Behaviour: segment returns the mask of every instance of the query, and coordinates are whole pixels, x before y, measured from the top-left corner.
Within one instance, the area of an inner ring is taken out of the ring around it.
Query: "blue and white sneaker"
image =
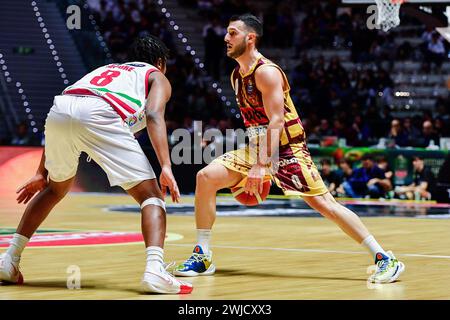
[[[397,260],[391,251],[387,251],[387,256],[381,253],[377,253],[375,261],[376,269],[375,273],[370,276],[368,280],[374,283],[388,283],[396,281],[399,277],[405,270],[405,265],[401,262]]]
[[[193,277],[198,276],[204,276],[213,275],[215,272],[215,266],[212,262],[212,253],[210,250],[208,254],[205,254],[200,246],[196,245],[190,258],[181,264],[176,267],[173,272],[174,275],[179,276]]]

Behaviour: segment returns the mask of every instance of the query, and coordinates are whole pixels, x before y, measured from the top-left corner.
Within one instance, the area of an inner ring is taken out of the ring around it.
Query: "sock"
[[[211,233],[212,233],[211,229],[197,229],[197,244],[201,246],[205,254],[209,254],[209,243],[211,239]]]
[[[17,233],[16,232],[13,236],[12,240],[10,241],[10,245],[7,250],[7,254],[11,255],[13,257],[20,257],[25,247],[28,243],[30,239]]]
[[[150,246],[146,248],[147,259],[145,260],[147,261],[146,266],[146,271],[160,272],[161,267],[163,267],[163,257],[164,251],[162,248],[155,246]]]
[[[376,259],[376,254],[378,253],[382,253],[383,255],[387,256],[387,254],[372,235],[368,235],[361,243],[364,247],[365,246],[372,256]]]

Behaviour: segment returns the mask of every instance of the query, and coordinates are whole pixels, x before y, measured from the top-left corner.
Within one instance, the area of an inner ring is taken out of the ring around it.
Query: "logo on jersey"
[[[145,117],[145,111],[143,110],[139,113],[138,117],[139,121],[142,121]]]
[[[296,158],[292,158],[290,159],[284,159],[278,162],[278,166],[281,167],[282,167],[286,166],[290,164],[299,163],[299,160]]]
[[[134,115],[130,117],[128,121],[129,122],[127,122],[130,127],[136,124],[138,120],[136,116],[135,117]]]
[[[253,126],[255,127],[250,127],[246,129],[247,136],[250,138],[254,138],[263,135],[265,135],[267,131],[267,126]]]
[[[254,89],[254,88],[253,84],[250,80],[246,88],[248,94],[252,94]]]
[[[143,239],[141,232],[125,232],[103,231],[76,231],[78,232],[63,230],[41,230],[33,236],[28,244],[29,247],[49,247],[74,246],[112,245],[142,243]],[[8,247],[10,242],[16,229],[11,228],[6,236],[4,231],[0,237],[0,247]],[[167,233],[165,241],[173,241],[183,239],[182,235],[174,233]]]
[[[147,65],[143,64],[131,63],[127,63],[125,64],[130,66],[137,67],[144,67]]]

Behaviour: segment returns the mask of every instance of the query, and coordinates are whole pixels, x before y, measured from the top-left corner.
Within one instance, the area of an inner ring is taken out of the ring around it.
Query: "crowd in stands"
[[[265,5],[257,6],[254,1],[250,2],[246,0],[178,0],[180,5],[197,9],[201,17],[206,20],[203,35],[205,39],[208,30],[212,25],[211,34],[223,40],[224,31],[229,19],[233,15],[251,12],[263,20],[264,32],[261,47],[290,48],[296,48],[294,57],[299,58],[303,52],[312,48],[346,48],[351,50],[353,62],[369,62],[373,61],[419,59],[423,61],[425,65],[434,64],[440,67],[445,59],[449,50],[449,46],[444,40],[433,28],[419,29],[408,36],[422,38],[422,43],[417,46],[408,42],[396,43],[396,30],[386,33],[376,30],[368,30],[366,22],[368,16],[365,6],[351,8],[342,5],[341,0],[285,0],[269,2]],[[421,25],[418,21],[406,15],[402,15],[402,25]],[[215,53],[216,60],[219,65],[224,57],[224,51]]]
[[[234,117],[227,117],[226,107],[210,84],[228,73],[234,62],[224,56],[223,39],[229,16],[251,11],[264,20],[264,33],[262,49],[271,47],[284,48],[296,47],[298,63],[292,70],[286,70],[291,84],[291,95],[301,117],[310,144],[321,145],[329,135],[345,141],[347,146],[375,146],[384,138],[386,147],[426,147],[439,144],[439,138],[450,136],[450,99],[446,97],[437,98],[433,113],[428,111],[405,118],[396,118],[389,106],[392,100],[394,85],[389,66],[378,64],[373,67],[356,67],[352,70],[346,70],[338,57],[326,58],[322,56],[310,58],[307,52],[309,48],[346,47],[352,50],[351,59],[356,62],[375,62],[381,60],[405,60],[420,56],[431,65],[440,66],[445,59],[446,43],[430,29],[425,30],[421,35],[423,43],[416,48],[406,42],[398,46],[394,41],[394,32],[388,33],[362,31],[357,28],[365,28],[364,12],[352,11],[338,6],[339,0],[319,1],[308,0],[288,1],[278,1],[265,7],[241,0],[178,0],[180,5],[197,9],[200,16],[206,21],[202,33],[205,40],[205,70],[197,68],[190,54],[177,52],[174,39],[168,27],[168,22],[152,0],[102,0],[88,2],[95,18],[98,23],[114,59],[119,62],[127,61],[127,49],[136,37],[151,34],[159,36],[164,41],[171,51],[167,75],[173,86],[173,95],[167,106],[167,125],[169,134],[178,127],[193,131],[194,120],[203,121],[203,129],[215,127],[222,131],[226,128],[242,128],[242,122]],[[16,144],[17,140],[9,142]]]
[[[364,154],[358,163],[353,163],[345,158],[338,159],[338,169],[332,170],[332,162],[325,158],[320,161],[321,173],[322,178],[331,194],[338,197],[361,198],[370,198],[374,199],[385,198],[395,198],[413,200],[428,200],[433,199],[436,182],[436,178],[432,171],[424,163],[424,159],[419,156],[412,157],[412,165],[413,169],[412,176],[402,185],[396,185],[394,174],[389,165],[387,159],[383,156],[379,156],[375,157],[370,154]]]
[[[266,48],[296,48],[293,58],[298,59],[298,63],[292,70],[288,70],[292,97],[304,124],[310,143],[319,145],[325,136],[335,136],[346,139],[347,146],[369,146],[378,144],[380,138],[387,138],[387,147],[428,147],[431,139],[435,145],[439,145],[439,138],[449,136],[450,120],[450,100],[446,97],[437,99],[434,110],[434,114],[427,111],[422,114],[416,114],[408,118],[394,119],[392,106],[394,87],[394,82],[391,76],[393,64],[381,64],[382,61],[398,61],[411,60],[422,61],[422,71],[430,73],[437,72],[445,60],[448,52],[447,43],[431,28],[417,30],[412,36],[422,39],[422,44],[414,46],[407,41],[398,45],[395,41],[395,29],[389,33],[367,30],[366,23],[367,15],[364,8],[343,8],[338,0],[320,1],[277,1],[264,8],[255,6],[255,2],[226,0],[179,0],[180,4],[197,9],[202,18],[207,19],[203,31],[206,53],[205,58],[207,69],[215,79],[229,74],[229,69],[222,45],[225,28],[231,15],[250,11],[261,18],[264,24],[264,35],[262,41],[262,51]],[[343,48],[351,50],[351,60],[356,63],[353,70],[345,69],[338,57],[327,59],[322,56],[312,59],[307,54],[310,48]],[[410,18],[402,16],[402,23],[419,24]],[[393,120],[398,124],[398,129],[390,128]]]
[[[389,105],[392,98],[393,82],[388,72],[380,66],[375,70],[369,69],[346,71],[337,57],[332,58],[328,64],[322,56],[314,62],[304,55],[299,64],[290,72],[291,90],[291,95],[300,115],[309,138],[309,143],[318,144],[328,136],[335,136],[346,139],[346,144],[350,146],[370,146],[377,145],[381,137],[389,139],[387,147],[428,147],[431,139],[437,147],[440,138],[450,136],[450,100],[446,98],[436,99],[435,114],[429,111],[403,118],[395,118]]]

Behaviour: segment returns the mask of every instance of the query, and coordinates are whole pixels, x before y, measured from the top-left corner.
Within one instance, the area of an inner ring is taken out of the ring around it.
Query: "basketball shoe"
[[[20,257],[13,257],[6,253],[2,253],[4,254],[0,254],[0,282],[6,283],[19,284],[23,284],[23,278],[22,274],[19,269]]]
[[[375,261],[376,269],[375,273],[370,276],[368,280],[374,283],[388,283],[393,282],[398,279],[401,274],[405,269],[405,265],[401,262],[397,260],[391,251],[387,251],[387,256],[381,253],[377,253]]]
[[[193,288],[192,284],[190,283],[178,280],[174,277],[167,271],[172,265],[161,265],[159,270],[146,270],[142,279],[142,285],[145,292],[149,292],[167,294],[188,294],[192,292]]]
[[[200,246],[196,245],[190,258],[181,264],[176,267],[173,273],[178,276],[185,276],[189,277],[200,276],[204,276],[211,275],[215,273],[215,267],[212,263],[212,253],[210,250],[208,254],[205,254]]]

